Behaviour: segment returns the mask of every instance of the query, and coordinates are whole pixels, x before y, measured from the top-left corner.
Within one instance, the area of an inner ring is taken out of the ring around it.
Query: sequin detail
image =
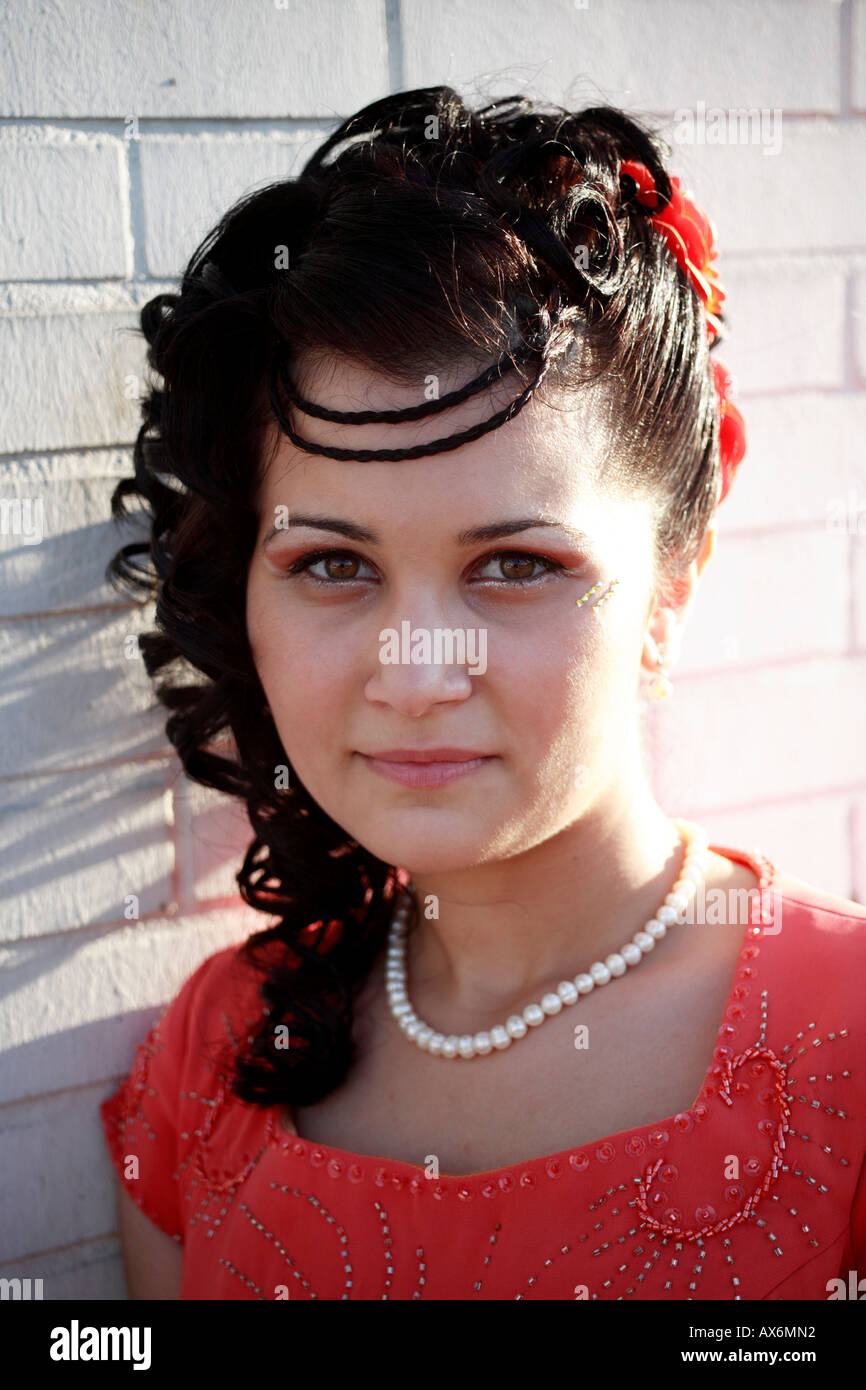
[[[657,1175],[671,1179],[670,1164],[665,1165],[661,1158],[647,1168],[639,1187],[638,1206],[643,1222],[661,1233],[694,1242],[699,1236],[709,1238],[749,1218],[768,1191],[778,1178],[789,1127],[790,1107],[787,1101],[785,1066],[770,1049],[763,1047],[748,1049],[730,1060],[724,1067],[718,1093],[719,1099],[730,1107],[735,1103],[731,1096],[731,1084],[734,1073],[751,1059],[759,1056],[766,1061],[775,1073],[775,1092],[779,1113],[773,1138],[771,1159],[762,1180],[737,1211],[716,1221],[709,1217],[694,1227],[682,1228],[682,1214],[675,1208],[669,1209],[660,1220],[649,1211],[648,1201]],[[751,1175],[761,1172],[761,1160],[753,1159],[743,1164],[744,1170]]]
[[[854,1228],[852,1200],[863,1158],[862,1122],[852,1081],[857,1053],[842,1010],[824,1001],[791,1028],[792,995],[774,984],[768,963],[787,938],[762,936],[746,934],[702,1090],[688,1108],[656,1122],[502,1169],[429,1179],[421,1167],[347,1152],[289,1134],[277,1125],[278,1111],[246,1107],[233,1096],[225,1067],[197,1067],[178,1089],[160,1027],[153,1030],[126,1083],[108,1108],[115,1156],[161,1154],[163,1188],[151,1167],[139,1205],[168,1217],[168,1183],[175,1187],[184,1245],[184,1297],[328,1299],[664,1299],[824,1297],[826,1277],[837,1273],[842,1239],[866,1244],[866,1232]],[[723,1138],[739,1157],[739,1177],[729,1180],[707,1159],[721,1115]],[[235,1014],[224,1013],[225,1030],[232,1047],[249,1032]],[[168,1115],[182,1115],[174,1133],[165,1128]]]

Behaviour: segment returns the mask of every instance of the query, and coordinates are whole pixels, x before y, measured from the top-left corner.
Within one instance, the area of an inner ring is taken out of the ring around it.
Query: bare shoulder
[[[117,1217],[128,1295],[131,1300],[177,1300],[180,1292],[183,1257],[183,1246],[149,1220],[132,1199],[122,1186],[117,1184]]]

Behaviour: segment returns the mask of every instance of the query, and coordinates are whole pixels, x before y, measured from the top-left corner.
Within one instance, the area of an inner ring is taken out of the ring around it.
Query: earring
[[[616,585],[621,581],[615,579],[608,584],[605,591],[592,606],[597,610],[612,594]],[[601,581],[599,581],[588,590],[580,599],[576,600],[576,606],[580,606],[589,599],[592,594],[601,587]]]
[[[673,685],[670,679],[669,672],[663,656],[663,650],[659,647],[660,664],[659,669],[652,677],[648,689],[648,695],[651,700],[659,701],[673,693]]]

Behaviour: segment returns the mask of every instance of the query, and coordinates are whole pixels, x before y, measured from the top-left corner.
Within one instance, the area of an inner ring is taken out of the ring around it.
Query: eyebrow
[[[502,538],[535,528],[560,529],[579,544],[586,546],[591,545],[591,538],[585,533],[565,522],[545,517],[529,517],[504,520],[458,533],[457,542],[459,546],[467,546],[490,540]],[[262,549],[278,534],[292,528],[306,527],[340,534],[350,539],[377,545],[381,543],[379,537],[373,532],[352,522],[333,517],[297,513],[290,516],[285,524],[273,526],[262,541]]]

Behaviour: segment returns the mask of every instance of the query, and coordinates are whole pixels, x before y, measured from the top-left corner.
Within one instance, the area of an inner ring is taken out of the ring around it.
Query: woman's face
[[[248,572],[247,625],[256,667],[292,772],[325,811],[372,854],[415,873],[453,870],[520,854],[555,835],[606,798],[620,797],[635,775],[633,729],[643,640],[652,596],[652,519],[648,504],[599,481],[605,446],[603,401],[594,387],[562,411],[533,400],[510,422],[453,451],[397,463],[338,461],[299,450],[274,426],[279,445],[261,483],[259,533]],[[312,442],[358,448],[408,447],[463,430],[512,399],[519,388],[512,373],[490,392],[412,424],[346,426],[295,413],[292,426]],[[417,402],[423,392],[396,387],[366,369],[331,359],[330,365],[308,366],[297,382],[303,395],[333,409],[394,409]],[[478,769],[437,786],[409,785],[385,776],[371,758],[393,750],[445,748],[484,756]],[[598,611],[591,605],[614,578],[620,582]],[[435,648],[436,632],[451,631],[456,646]],[[440,394],[478,373],[466,368]],[[602,586],[579,608],[575,601],[597,582]],[[519,521],[511,534],[489,534]]]

